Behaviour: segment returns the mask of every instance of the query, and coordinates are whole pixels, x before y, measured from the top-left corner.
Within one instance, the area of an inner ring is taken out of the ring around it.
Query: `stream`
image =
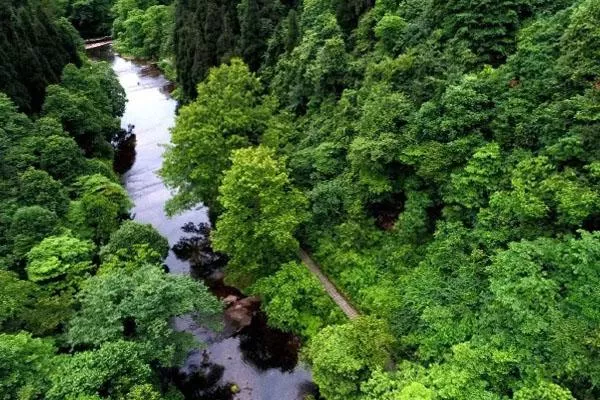
[[[316,395],[316,389],[308,369],[298,362],[299,341],[295,336],[267,327],[265,314],[258,312],[250,325],[238,331],[227,328],[227,319],[223,316],[225,329],[216,332],[186,317],[177,318],[174,322],[175,329],[193,334],[198,340],[207,344],[205,348],[191,351],[185,363],[178,372],[178,385],[187,399],[287,400],[302,400],[309,394]],[[122,122],[123,129],[133,124],[136,137],[136,156],[132,167],[123,177],[125,186],[135,204],[132,213],[136,221],[152,224],[173,246],[190,235],[181,229],[187,223],[208,223],[207,210],[200,207],[169,218],[164,211],[164,206],[171,194],[156,173],[161,166],[164,144],[170,143],[170,129],[174,123],[177,102],[168,95],[169,82],[156,70],[124,59],[111,53],[110,49],[90,56],[109,61],[126,93],[128,100]],[[179,259],[171,249],[165,263],[171,273],[189,274],[193,272],[189,262]],[[222,298],[231,293],[240,293],[236,289],[222,285],[213,293]],[[235,383],[240,393],[233,394],[231,388]]]

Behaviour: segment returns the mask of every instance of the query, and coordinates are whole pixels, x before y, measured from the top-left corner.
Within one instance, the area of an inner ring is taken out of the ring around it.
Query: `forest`
[[[114,149],[110,142],[121,134],[120,121],[126,102],[125,94],[108,62],[92,62],[84,55],[80,37],[70,24],[37,1],[15,1],[0,8],[2,15],[0,46],[1,55],[0,110],[0,398],[4,400],[69,400],[120,399],[137,400],[182,399],[170,379],[172,368],[177,366],[190,349],[198,346],[189,334],[175,331],[170,323],[173,317],[189,313],[205,323],[220,313],[221,305],[202,283],[189,277],[166,274],[163,263],[170,246],[154,227],[129,220],[132,203],[113,168]]]
[[[183,102],[161,175],[176,192],[168,207],[172,214],[201,202],[211,208],[214,248],[229,255],[227,279],[261,296],[272,323],[306,337],[305,355],[323,397],[330,400],[370,399],[447,399],[588,400],[600,398],[599,342],[600,226],[600,3],[592,0],[574,1],[359,0],[241,1],[181,0],[176,4],[174,46],[179,88]],[[297,275],[297,252],[300,247],[311,251],[328,275],[364,315],[359,319],[341,324]]]
[[[0,179],[0,399],[181,399],[164,372],[179,365],[193,343],[169,324],[173,317],[191,313],[204,323],[220,312],[221,304],[198,280],[164,273],[163,263],[169,245],[152,226],[130,221],[131,202],[112,167],[112,140],[118,136],[126,98],[108,64],[87,60],[79,37],[111,35],[120,54],[157,63],[169,78],[176,79],[180,108],[160,174],[173,193],[166,210],[171,216],[202,204],[210,209],[212,249],[227,256],[226,282],[260,298],[271,325],[302,338],[303,354],[324,400],[592,400],[600,398],[600,2],[594,0],[423,0],[88,0],[24,1],[2,0],[0,54]],[[298,258],[300,248],[310,252],[337,287],[361,313],[360,318],[346,320]]]

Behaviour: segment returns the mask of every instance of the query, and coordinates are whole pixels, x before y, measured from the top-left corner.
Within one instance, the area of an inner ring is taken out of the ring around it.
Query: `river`
[[[192,333],[198,340],[207,343],[206,349],[192,351],[181,370],[186,377],[184,392],[186,399],[301,400],[308,394],[316,394],[309,370],[297,362],[297,341],[293,336],[267,327],[261,314],[251,324],[236,334],[212,331],[184,317],[174,321],[176,329]],[[125,186],[135,204],[133,211],[135,220],[151,224],[174,245],[187,235],[180,229],[187,222],[199,223],[208,221],[206,209],[199,207],[171,218],[165,215],[164,206],[171,194],[156,174],[162,163],[164,144],[170,143],[170,129],[175,122],[176,103],[165,89],[169,82],[156,71],[117,56],[105,54],[102,58],[110,61],[127,95],[128,100],[122,121],[123,129],[133,123],[137,141],[135,161],[131,169],[123,176]],[[171,249],[166,262],[171,273],[191,274],[190,264],[177,258]],[[241,391],[234,396],[231,392],[232,383]]]

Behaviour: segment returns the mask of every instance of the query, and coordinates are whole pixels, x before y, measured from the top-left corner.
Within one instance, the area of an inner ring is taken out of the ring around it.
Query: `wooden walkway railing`
[[[104,41],[95,42],[89,43],[85,43],[85,49],[88,50],[105,46],[112,44],[112,40],[106,40]]]

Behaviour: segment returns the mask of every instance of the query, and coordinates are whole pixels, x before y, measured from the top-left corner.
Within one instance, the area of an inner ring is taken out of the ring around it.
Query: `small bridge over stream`
[[[108,36],[104,37],[85,40],[84,45],[85,43],[85,50],[89,50],[102,47],[111,45],[113,42],[112,37]]]
[[[307,251],[301,248],[299,255],[303,263],[320,282],[329,296],[349,319],[354,319],[361,315],[351,304],[322,271],[320,267],[312,258]]]

